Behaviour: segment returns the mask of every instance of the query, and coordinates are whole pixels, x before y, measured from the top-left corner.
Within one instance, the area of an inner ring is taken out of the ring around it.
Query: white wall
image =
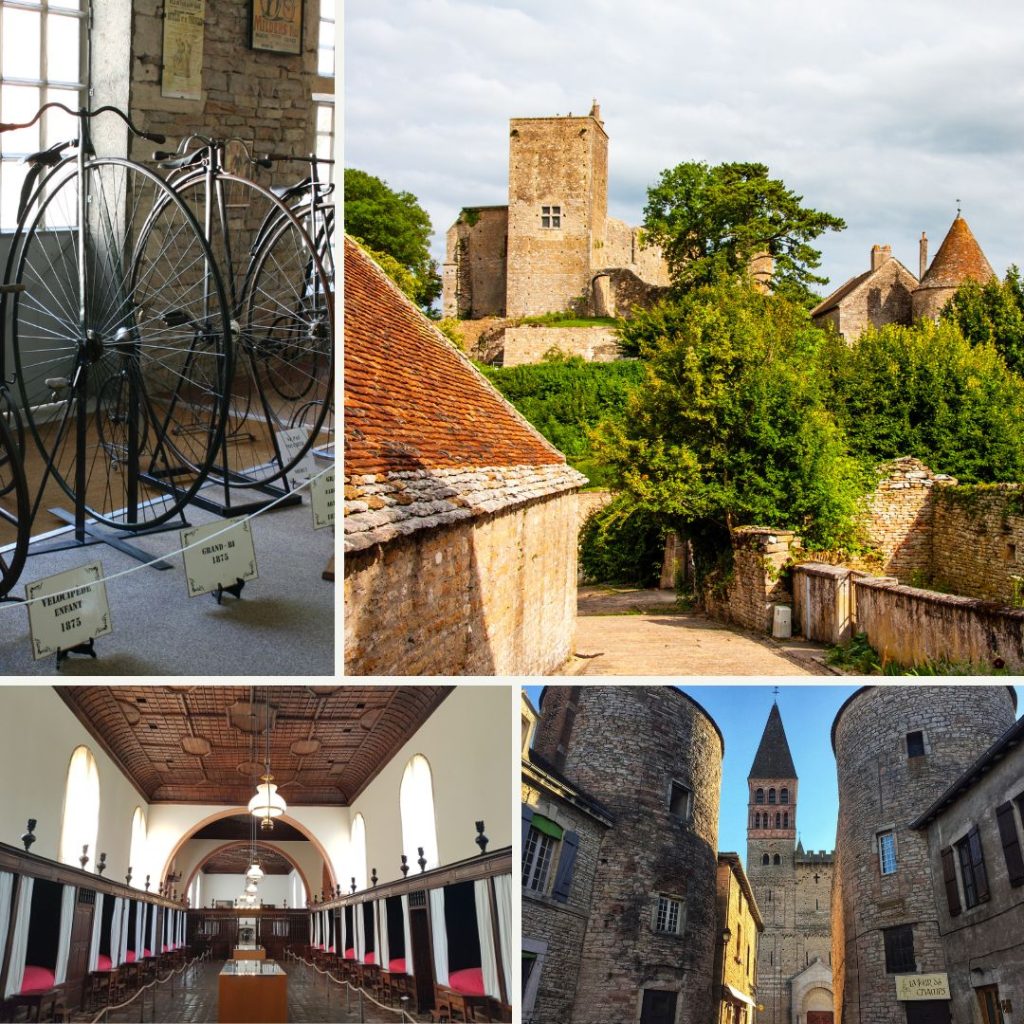
[[[209,907],[212,900],[237,900],[244,890],[248,880],[242,875],[211,873],[202,875],[201,898],[204,907]],[[289,909],[293,907],[290,875],[266,875],[258,884],[257,901],[282,906],[287,899]]]
[[[276,842],[272,840],[262,840],[286,854],[300,867],[311,887],[311,895],[321,891],[323,860],[313,844],[307,841],[290,841]],[[195,867],[201,863],[214,851],[225,845],[225,840],[210,840],[204,839],[187,841],[175,857],[175,872],[181,872],[182,880],[179,886],[184,885]],[[209,906],[209,896],[203,898],[204,905]],[[293,904],[289,895],[289,906]]]

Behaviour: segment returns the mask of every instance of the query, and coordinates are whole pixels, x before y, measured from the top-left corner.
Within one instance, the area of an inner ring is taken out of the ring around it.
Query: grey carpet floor
[[[252,528],[259,578],[246,584],[240,601],[226,595],[219,606],[212,595],[189,598],[180,554],[168,559],[174,567],[164,572],[147,567],[107,584],[113,633],[96,640],[97,659],[73,655],[64,661],[58,674],[54,657],[33,661],[25,608],[0,602],[0,675],[76,677],[165,675],[206,676],[331,675],[334,670],[334,584],[320,578],[334,549],[331,529],[314,530],[307,497],[301,506],[272,510],[255,518]],[[107,578],[140,563],[104,543],[74,550],[31,556],[14,591],[21,596],[26,583],[97,560],[102,562]],[[134,540],[137,546],[156,557],[179,548],[177,530]],[[186,517],[192,526],[216,520],[216,515],[189,507]]]

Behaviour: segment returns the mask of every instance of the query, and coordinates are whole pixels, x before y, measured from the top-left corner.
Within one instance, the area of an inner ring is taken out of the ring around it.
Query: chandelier
[[[254,795],[248,803],[248,810],[253,817],[260,819],[261,830],[272,830],[274,819],[281,816],[287,811],[286,801],[277,793],[278,786],[274,783],[274,777],[270,770],[270,752],[271,722],[269,698],[269,687],[266,687],[266,695],[265,734],[266,738],[265,749],[264,773]]]

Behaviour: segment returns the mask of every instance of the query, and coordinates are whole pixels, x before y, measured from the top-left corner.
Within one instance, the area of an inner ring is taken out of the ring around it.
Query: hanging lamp
[[[266,736],[264,773],[255,795],[248,803],[248,810],[255,817],[260,819],[262,830],[273,829],[273,819],[282,816],[287,810],[287,804],[277,791],[278,787],[273,781],[274,777],[270,770],[270,744],[271,724],[268,688],[266,700],[266,709],[265,732]]]

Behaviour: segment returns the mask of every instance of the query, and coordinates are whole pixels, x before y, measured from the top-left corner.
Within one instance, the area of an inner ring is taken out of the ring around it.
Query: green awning
[[[564,831],[558,824],[542,815],[538,814],[534,814],[530,824],[540,832],[558,840],[562,839]]]
[[[522,960],[535,960],[537,957],[537,953],[524,950],[522,952]]]

